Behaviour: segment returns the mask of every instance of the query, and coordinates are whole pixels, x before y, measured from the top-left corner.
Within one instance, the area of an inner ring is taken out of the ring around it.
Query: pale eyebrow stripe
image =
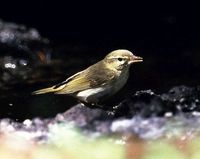
[[[129,58],[125,56],[121,57],[123,56],[112,56],[107,59],[113,59],[116,58],[114,59],[120,58],[127,59]]]

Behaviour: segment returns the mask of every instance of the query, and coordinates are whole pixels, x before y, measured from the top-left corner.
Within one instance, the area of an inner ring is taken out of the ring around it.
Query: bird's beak
[[[138,62],[143,62],[143,58],[138,56],[133,55],[130,59],[129,64],[130,64]]]

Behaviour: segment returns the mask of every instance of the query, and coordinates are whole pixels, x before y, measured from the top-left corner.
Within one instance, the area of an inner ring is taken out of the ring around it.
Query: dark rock
[[[127,116],[131,117],[137,115],[144,116],[142,117],[157,116],[164,116],[165,114],[171,112],[169,113],[175,114],[183,112],[191,113],[191,112],[195,111],[199,112],[200,110],[200,91],[199,87],[194,88],[183,86],[179,86],[177,87],[173,87],[173,88],[169,90],[169,92],[159,95],[156,94],[150,90],[144,91],[139,91],[121,103],[119,105],[117,110],[115,110],[117,116]]]
[[[51,50],[49,46],[49,40],[41,37],[41,36],[37,30],[33,28],[28,28],[22,25],[20,25],[13,23],[8,23],[1,20],[0,21],[0,53],[1,51],[0,58],[0,88],[2,88],[6,85],[8,85],[26,80],[32,76],[33,70],[36,66],[42,63],[48,63],[50,59],[51,54]]]
[[[200,101],[199,103],[200,97],[200,87],[195,87],[195,88],[183,86],[178,86],[180,87],[175,87],[169,90],[169,92],[162,95],[162,100],[167,103],[170,103],[175,106],[177,111],[188,112],[196,111],[200,111]]]
[[[156,137],[161,136],[165,129],[164,125],[166,124],[168,119],[178,116],[183,116],[184,120],[188,116],[184,113],[191,114],[192,118],[196,116],[198,118],[199,106],[199,87],[195,88],[191,88],[185,86],[173,87],[169,92],[159,95],[150,90],[142,91],[137,92],[129,98],[120,103],[113,111],[111,116],[106,112],[100,109],[91,109],[87,107],[83,107],[80,105],[73,107],[67,111],[62,115],[62,120],[72,121],[80,128],[89,130],[95,132],[107,132],[105,133],[114,132],[131,132],[143,137],[143,138]],[[185,102],[187,101],[187,109],[185,109]],[[185,101],[182,101],[183,97]],[[176,119],[179,120],[180,118]]]
[[[26,50],[35,49],[33,50],[41,49],[41,46],[45,45],[49,43],[48,39],[46,39],[42,38],[38,31],[36,29],[32,28],[27,28],[26,26],[13,23],[3,22],[5,21],[0,20],[0,41],[1,45],[4,44],[8,46],[18,48],[21,50]]]
[[[199,87],[193,88],[182,86],[172,88],[169,92],[159,95],[157,95],[150,90],[142,91],[137,92],[129,98],[120,103],[112,112],[112,114],[99,108],[94,108],[83,106],[80,104],[76,105],[65,112],[66,113],[59,114],[54,118],[45,119],[35,118],[31,120],[27,119],[22,123],[13,121],[9,119],[0,119],[0,133],[13,132],[19,131],[25,133],[26,135],[33,134],[28,137],[35,141],[45,142],[48,141],[49,135],[51,131],[51,127],[61,123],[66,124],[72,123],[88,135],[95,133],[111,135],[116,133],[125,134],[133,134],[144,139],[153,139],[165,136],[171,136],[176,135],[177,131],[182,131],[183,129],[190,134],[200,131],[200,123],[199,102]],[[187,100],[187,109],[185,109],[185,103]]]
[[[80,104],[79,104],[64,112],[66,113],[60,114],[56,117],[59,118],[60,118],[65,121],[69,121],[73,122],[79,127],[85,129],[89,129],[95,131],[99,131],[108,132],[109,130],[110,121],[114,120],[113,119],[113,115],[101,109],[97,108],[92,109],[85,106],[83,106]],[[61,117],[62,115],[62,119]]]
[[[139,91],[137,92],[129,98],[120,103],[118,108],[119,109],[115,110],[116,116],[127,116],[131,118],[132,117],[136,115],[143,116],[141,117],[159,116],[163,116],[166,112],[170,112],[174,113],[176,111],[175,108],[170,102],[162,100],[161,95],[156,95],[153,91],[149,90],[145,90],[147,91]]]

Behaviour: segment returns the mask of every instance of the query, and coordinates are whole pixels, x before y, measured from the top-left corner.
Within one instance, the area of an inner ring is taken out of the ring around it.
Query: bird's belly
[[[95,88],[89,89],[82,91],[81,91],[76,95],[78,99],[79,98],[82,101],[89,103],[98,103],[100,99],[101,98],[109,94],[111,90],[111,87],[98,87],[100,88]]]

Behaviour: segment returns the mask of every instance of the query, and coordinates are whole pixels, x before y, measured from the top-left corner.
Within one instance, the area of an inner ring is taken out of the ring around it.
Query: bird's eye
[[[117,58],[119,62],[120,60],[120,62],[124,59],[122,58]]]

